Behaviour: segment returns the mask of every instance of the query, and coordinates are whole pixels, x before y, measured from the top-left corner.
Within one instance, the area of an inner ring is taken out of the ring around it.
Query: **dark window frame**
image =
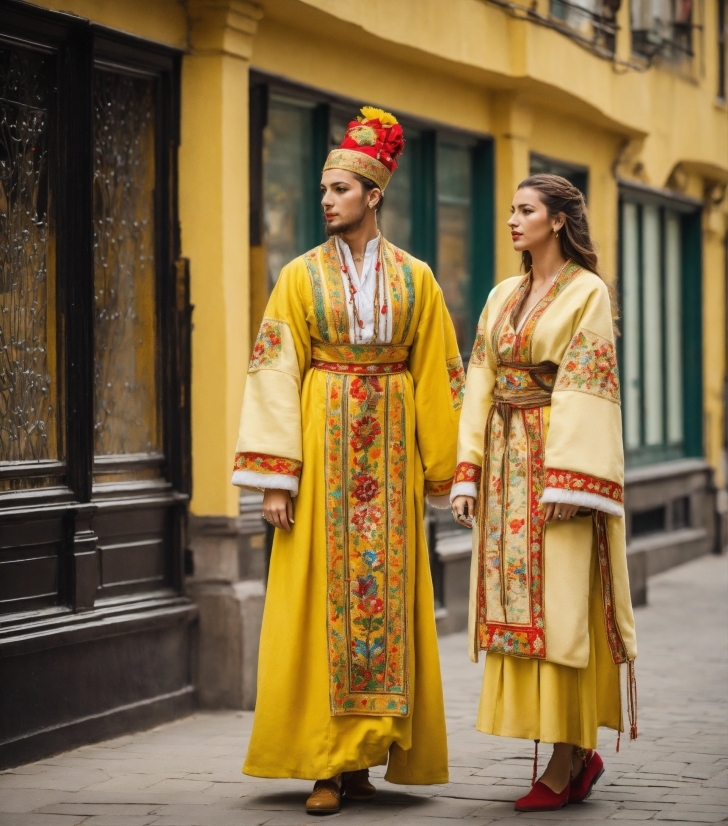
[[[682,394],[683,440],[679,450],[666,444],[651,446],[644,445],[645,407],[644,388],[640,393],[640,425],[642,447],[624,451],[627,466],[638,466],[681,458],[704,456],[703,431],[702,322],[702,203],[686,196],[655,189],[641,184],[623,181],[619,183],[618,222],[618,258],[619,272],[618,287],[619,305],[623,306],[623,203],[632,203],[640,207],[639,219],[641,227],[641,208],[644,204],[660,208],[661,249],[664,249],[664,210],[679,214],[681,227],[681,270]],[[667,369],[665,353],[666,341],[665,335],[664,288],[665,269],[663,260],[661,266],[661,294],[664,302],[661,312],[663,373]],[[623,364],[624,332],[617,344],[619,364]],[[666,385],[663,376],[663,428],[665,424]],[[640,335],[640,363],[644,365],[643,339]],[[643,275],[640,264],[640,295],[643,289]],[[641,382],[644,383],[644,366],[640,369]],[[640,229],[639,238],[641,262],[642,233]]]
[[[64,461],[29,463],[0,469],[3,478],[29,477],[38,479],[39,486],[21,491],[0,491],[0,535],[8,526],[22,549],[33,535],[36,542],[59,542],[57,602],[33,612],[33,622],[52,622],[55,616],[94,609],[99,594],[98,541],[104,538],[94,520],[103,512],[122,524],[133,513],[159,511],[160,541],[164,543],[164,588],[158,592],[135,593],[127,588],[114,602],[134,604],[141,599],[161,605],[183,592],[183,548],[187,503],[191,489],[190,426],[190,318],[188,265],[180,256],[177,192],[177,152],[179,144],[181,51],[112,30],[71,14],[46,10],[18,0],[7,0],[0,8],[0,39],[17,47],[41,51],[55,55],[56,135],[51,170],[55,184],[57,341],[60,385],[65,410],[60,425],[65,457]],[[103,492],[94,488],[93,425],[94,406],[93,111],[94,65],[155,78],[158,87],[155,156],[155,279],[157,294],[158,386],[163,452],[159,479],[103,486]],[[30,619],[25,609],[0,616],[0,632]]]

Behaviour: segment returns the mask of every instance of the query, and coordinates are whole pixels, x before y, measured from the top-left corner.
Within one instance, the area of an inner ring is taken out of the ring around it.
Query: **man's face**
[[[359,227],[367,214],[369,202],[377,203],[379,190],[367,192],[353,174],[344,170],[330,169],[323,172],[320,189],[327,234],[331,236],[353,231]]]

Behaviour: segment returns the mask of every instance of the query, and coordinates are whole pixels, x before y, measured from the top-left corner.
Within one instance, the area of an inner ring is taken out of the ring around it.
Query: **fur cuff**
[[[258,491],[269,489],[275,489],[288,490],[293,497],[297,496],[299,488],[299,478],[282,474],[277,474],[261,473],[249,470],[234,470],[232,477],[232,484],[236,486],[252,489]]]
[[[590,492],[569,490],[557,488],[545,488],[541,501],[542,504],[553,503],[576,505],[583,507],[595,509],[620,518],[624,518],[624,510],[621,504],[610,499]]]
[[[453,486],[450,493],[449,501],[452,502],[455,497],[461,495],[471,497],[477,500],[478,496],[478,489],[475,482],[465,481],[460,482],[456,482]]]
[[[448,494],[436,496],[430,495],[426,495],[426,500],[428,504],[437,509],[441,509],[445,510],[450,508],[450,498]]]

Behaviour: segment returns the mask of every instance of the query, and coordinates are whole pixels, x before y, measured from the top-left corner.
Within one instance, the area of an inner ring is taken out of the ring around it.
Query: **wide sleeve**
[[[483,465],[485,432],[488,417],[492,402],[492,394],[495,382],[495,360],[487,337],[489,301],[482,311],[477,327],[475,340],[468,367],[464,401],[459,428],[456,472],[450,499],[463,495],[477,499]]]
[[[287,490],[297,496],[302,466],[302,434],[301,387],[303,375],[310,365],[311,347],[301,286],[304,282],[299,271],[299,262],[295,261],[284,268],[269,300],[252,353],[244,393],[232,483],[237,486],[259,490],[274,488]]]
[[[441,290],[429,269],[424,274],[422,287],[423,295],[423,306],[409,359],[410,369],[414,382],[417,443],[424,470],[426,495],[429,503],[435,507],[447,508],[455,470],[457,433],[464,388],[464,372],[453,324],[447,309]]]
[[[580,505],[620,517],[624,516],[623,499],[624,466],[619,382],[610,301],[607,287],[600,279],[589,294],[575,328],[569,331],[571,338],[558,370],[553,391],[548,434],[545,449],[545,486],[542,503],[555,502]]]

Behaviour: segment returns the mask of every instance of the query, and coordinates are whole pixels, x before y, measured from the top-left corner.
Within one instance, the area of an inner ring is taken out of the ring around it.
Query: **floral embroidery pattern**
[[[455,410],[458,410],[462,408],[465,389],[465,374],[461,358],[458,354],[455,358],[447,360],[446,364],[449,378],[452,403]]]
[[[466,462],[462,462],[457,465],[454,479],[454,483],[463,482],[472,482],[479,486],[481,475],[481,468],[474,464]]]
[[[493,409],[489,417],[485,485],[485,505],[480,514],[478,621],[479,648],[486,650],[526,657],[544,658],[546,653],[543,610],[542,554],[543,538],[543,516],[540,500],[543,490],[543,416],[541,408],[513,410],[507,440],[500,414]],[[500,477],[504,451],[508,451],[505,477]]]
[[[407,538],[404,490],[406,475],[405,380],[402,375],[368,376],[331,373],[327,376],[326,453],[328,626],[329,634],[330,696],[332,714],[361,714],[405,716],[409,713],[407,659],[406,595],[405,591]]]
[[[587,331],[579,330],[572,340],[561,364],[554,391],[574,390],[592,394],[616,403],[620,404],[620,393],[618,371],[614,343]]]
[[[574,491],[582,491],[598,495],[619,503],[623,504],[623,490],[622,485],[605,479],[575,472],[555,469],[546,470],[545,487]]]
[[[529,365],[523,368],[509,366],[499,365],[496,371],[495,384],[495,388],[500,392],[527,389],[544,389],[534,379],[532,373],[526,368],[531,366]],[[552,386],[555,379],[555,374],[541,373],[539,377],[542,383],[548,386]]]
[[[262,369],[275,369],[280,362],[282,350],[282,322],[264,319],[258,333],[251,357],[248,372],[252,373]]]
[[[301,474],[302,462],[291,459],[250,452],[236,453],[234,470],[251,471],[258,473],[294,476],[298,479]]]
[[[453,482],[452,478],[447,480],[433,482],[425,480],[425,495],[435,497],[440,496],[444,496],[450,493]]]
[[[404,345],[356,344],[346,344],[340,345],[315,343],[312,348],[312,358],[319,361],[353,364],[373,364],[406,362],[411,347]]]
[[[469,366],[482,366],[486,364],[487,358],[487,343],[483,321],[482,317],[477,326],[475,339],[469,363]]]
[[[600,569],[602,596],[607,637],[613,661],[618,664],[628,661],[627,652],[618,627],[615,616],[611,562],[609,548],[607,515],[599,511],[595,516],[595,524],[597,552]]]
[[[573,262],[569,262],[548,291],[531,312],[518,333],[514,342],[513,351],[515,360],[529,362],[531,361],[531,347],[534,331],[538,322],[553,301],[574,279],[583,269]]]

